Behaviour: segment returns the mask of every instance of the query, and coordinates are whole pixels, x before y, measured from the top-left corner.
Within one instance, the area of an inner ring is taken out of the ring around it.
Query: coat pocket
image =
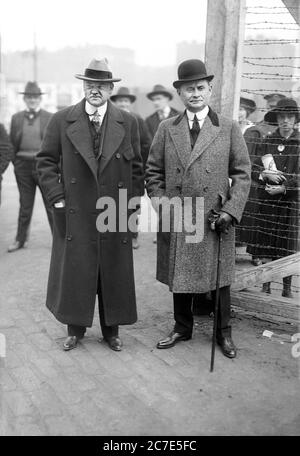
[[[54,207],[52,212],[53,212],[54,232],[54,236],[56,235],[60,238],[65,238],[66,232],[66,209],[65,207],[61,208],[56,208]]]

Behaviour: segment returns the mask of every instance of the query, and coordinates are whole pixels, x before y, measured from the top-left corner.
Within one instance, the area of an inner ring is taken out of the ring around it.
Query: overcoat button
[[[69,213],[74,214],[75,212],[75,210],[71,208],[70,210],[69,208]]]
[[[207,186],[203,188],[203,191],[206,192],[208,191],[208,187]]]
[[[179,173],[181,172],[181,169],[179,167],[176,169],[178,174]]]
[[[67,238],[68,241],[71,241],[72,239],[72,235],[68,235]]]
[[[125,237],[122,241],[123,244],[127,244],[127,242],[128,242],[126,238]]]
[[[210,173],[210,169],[208,168],[206,168],[206,172],[209,173]]]
[[[117,153],[116,156],[117,159],[120,159],[121,157],[120,153]]]
[[[76,178],[71,178],[71,184],[75,184],[77,182]]]
[[[122,188],[123,186],[123,182],[119,182],[118,184],[118,188]]]

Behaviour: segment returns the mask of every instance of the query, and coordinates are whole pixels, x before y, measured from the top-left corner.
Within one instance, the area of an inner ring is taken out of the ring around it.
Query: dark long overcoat
[[[154,112],[154,113],[148,116],[145,120],[145,122],[151,137],[151,141],[153,139],[157,131],[158,127],[161,122],[161,121],[157,112]],[[168,118],[171,118],[177,115],[178,113],[179,112],[175,109],[171,107],[171,109]]]
[[[281,136],[278,128],[277,130],[262,140],[259,148],[258,155],[253,164],[252,169],[252,177],[257,185],[257,190],[254,201],[257,210],[253,216],[254,223],[251,237],[248,244],[247,251],[253,255],[263,258],[269,258],[273,259],[280,258],[296,253],[300,249],[299,232],[299,196],[300,156],[300,140],[299,133],[296,131],[287,139]],[[277,170],[282,172],[285,178],[283,183],[286,192],[275,195],[271,195],[265,191],[265,187],[266,183],[260,179],[260,174],[264,169],[261,157],[266,154],[272,154]]]
[[[208,216],[211,209],[224,211],[232,215],[236,222],[240,221],[250,188],[250,162],[246,145],[238,124],[214,113],[210,108],[192,151],[188,122],[185,113],[164,121],[160,125],[152,143],[147,164],[146,176],[147,190],[150,197],[165,196],[169,198],[199,197],[204,199],[203,228],[203,239],[193,243],[187,242],[188,229],[177,232],[171,228],[170,234],[159,231],[157,242],[157,280],[169,285],[170,291],[178,293],[205,293],[216,288],[217,255],[217,234],[209,229]],[[234,227],[230,227],[229,234],[223,236],[221,252],[221,267],[220,286],[230,285],[233,279],[235,259],[234,238]],[[230,188],[229,178],[233,180]]]
[[[53,208],[54,224],[53,243],[47,295],[47,306],[59,321],[63,323],[85,326],[92,326],[99,272],[106,325],[131,324],[137,320],[133,265],[131,235],[125,226],[125,232],[119,231],[117,218],[117,231],[99,233],[96,227],[96,220],[99,214],[96,204],[99,197],[111,197],[116,203],[117,215],[119,211],[119,190],[127,189],[129,197],[144,195],[143,173],[137,121],[133,116],[115,107],[108,101],[106,128],[103,140],[100,163],[95,159],[88,117],[84,111],[85,100],[54,114],[48,126],[41,150],[37,157],[40,180],[46,196],[51,204],[61,199],[66,199],[66,208]]]

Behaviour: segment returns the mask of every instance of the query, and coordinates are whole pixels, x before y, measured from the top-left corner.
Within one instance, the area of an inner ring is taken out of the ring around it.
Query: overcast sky
[[[185,40],[205,41],[206,8],[206,0],[111,0],[107,1],[99,0],[46,0],[7,0],[2,2],[0,18],[0,29],[2,37],[2,48],[4,53],[9,50],[28,49],[32,47],[34,30],[36,30],[38,47],[53,50],[66,46],[75,46],[88,44],[107,44],[119,47],[128,47],[136,51],[136,62],[146,66],[150,61],[152,65],[166,65],[175,63],[176,43]],[[248,15],[246,21],[253,22],[269,20],[277,22],[294,22],[289,14],[278,15]],[[281,0],[247,0],[247,6],[283,6]],[[296,32],[287,32],[282,30],[268,31],[269,35],[280,37],[295,37]],[[252,35],[260,31],[250,30]],[[257,26],[264,28],[263,24]]]

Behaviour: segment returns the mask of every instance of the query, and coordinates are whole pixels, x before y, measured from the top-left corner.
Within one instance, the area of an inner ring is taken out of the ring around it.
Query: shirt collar
[[[190,112],[192,111],[186,110],[186,115],[187,113],[188,120],[192,121],[194,120],[195,113],[198,121],[203,121],[206,117],[207,116],[209,111],[209,107],[208,106],[204,106],[206,107],[202,109],[202,110],[196,113]]]
[[[36,114],[40,112],[41,108],[39,107],[37,108],[32,110],[34,111],[35,111]],[[25,111],[28,112],[33,111],[31,110],[33,109],[26,108]]]
[[[94,106],[92,106],[86,99],[85,105],[85,109],[86,113],[90,116],[94,115],[95,111],[97,110],[100,116],[103,118],[107,110],[107,102],[101,106],[97,108]]]

